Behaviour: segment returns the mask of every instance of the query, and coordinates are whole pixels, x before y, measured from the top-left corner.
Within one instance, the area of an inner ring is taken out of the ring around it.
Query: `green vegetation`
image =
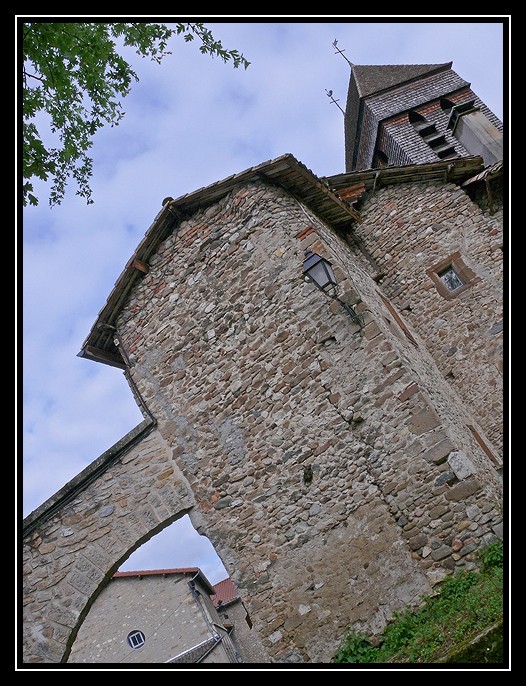
[[[395,614],[392,622],[386,626],[382,635],[374,641],[362,632],[349,632],[333,659],[334,663],[432,663],[443,662],[466,663],[503,663],[503,545],[499,542],[487,547],[479,553],[482,565],[479,571],[460,571],[446,579],[436,587],[437,595],[425,599],[421,608],[415,612],[408,610]],[[481,640],[471,642],[482,634]]]
[[[249,66],[250,62],[236,50],[227,50],[202,23],[177,23],[170,25],[149,22],[129,23],[85,22],[80,23],[32,22],[21,23],[23,104],[23,205],[38,205],[38,198],[34,195],[33,180],[52,180],[49,202],[51,206],[60,204],[64,196],[68,179],[73,177],[78,187],[76,193],[92,204],[90,183],[94,162],[88,155],[94,134],[105,125],[117,126],[125,113],[120,102],[130,91],[132,82],[139,78],[124,56],[128,48],[134,49],[137,54],[159,63],[170,53],[168,46],[178,36],[188,42],[198,38],[200,53],[232,63],[234,68]],[[57,143],[56,148],[45,143],[39,132],[40,127],[52,133]]]

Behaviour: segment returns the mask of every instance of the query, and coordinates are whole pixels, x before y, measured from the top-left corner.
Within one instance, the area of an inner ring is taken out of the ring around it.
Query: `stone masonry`
[[[143,439],[104,471],[35,529],[29,527],[24,538],[23,561],[24,586],[22,602],[25,621],[23,627],[25,646],[24,662],[57,662],[66,661],[77,632],[95,599],[124,560],[137,548],[192,507],[194,499],[184,476],[170,460],[171,452],[153,426]]]
[[[425,184],[407,184],[383,188],[365,202],[361,210],[364,222],[356,226],[355,233],[367,246],[380,272],[386,275],[382,280],[382,292],[395,306],[414,335],[418,335],[440,372],[463,402],[468,414],[467,425],[483,427],[486,444],[491,445],[498,464],[502,463],[503,333],[503,308],[502,291],[503,258],[502,209],[493,215],[484,212],[455,184],[429,183]],[[460,259],[472,273],[471,286],[449,300],[439,291],[433,268],[452,259]]]
[[[124,302],[116,327],[130,363],[129,373],[157,424],[146,438],[28,536],[25,551],[28,662],[66,660],[74,636],[93,599],[125,558],[144,541],[187,511],[198,531],[209,537],[239,590],[269,662],[329,663],[347,627],[379,633],[396,610],[418,605],[434,584],[456,568],[475,568],[477,548],[502,536],[501,481],[497,471],[498,409],[490,400],[497,386],[497,275],[493,233],[497,219],[489,219],[455,185],[402,185],[378,191],[366,200],[359,231],[388,275],[383,284],[373,280],[375,270],[349,237],[343,237],[284,189],[258,180],[237,187],[178,223],[149,260],[149,270]],[[365,327],[354,324],[343,307],[304,281],[301,269],[306,246],[332,260],[344,300],[364,315]],[[426,269],[456,251],[480,279],[457,300],[442,299]]]

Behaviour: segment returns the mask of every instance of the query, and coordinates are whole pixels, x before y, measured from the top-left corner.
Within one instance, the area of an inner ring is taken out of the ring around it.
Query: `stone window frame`
[[[426,270],[426,272],[433,282],[439,294],[447,300],[451,300],[467,290],[476,283],[481,280],[469,266],[464,261],[458,250]],[[451,268],[459,277],[463,285],[453,290],[449,290],[440,277],[441,273],[449,268]]]
[[[127,637],[127,641],[129,645],[133,650],[137,650],[144,646],[145,642],[145,636],[143,632],[139,630],[135,630],[130,632]]]

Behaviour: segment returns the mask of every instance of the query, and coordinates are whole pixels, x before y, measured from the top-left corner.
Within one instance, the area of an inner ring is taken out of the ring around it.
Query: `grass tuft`
[[[423,663],[446,662],[501,662],[503,653],[502,638],[503,596],[503,566],[504,558],[502,542],[497,542],[480,551],[479,556],[482,564],[479,571],[460,570],[447,578],[435,587],[438,593],[425,599],[419,611],[406,610],[395,614],[392,621],[385,627],[382,635],[374,640],[363,632],[348,632],[333,659],[333,663]],[[479,636],[491,636],[482,653],[473,649],[472,641]]]

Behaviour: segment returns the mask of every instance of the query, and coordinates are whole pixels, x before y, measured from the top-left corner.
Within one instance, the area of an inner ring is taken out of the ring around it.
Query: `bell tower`
[[[501,160],[503,147],[502,123],[471,89],[470,84],[452,70],[452,62],[441,64],[409,65],[352,65],[345,114],[345,151],[347,172],[389,166],[402,166],[407,164],[424,163],[473,155],[481,155],[486,166]]]

